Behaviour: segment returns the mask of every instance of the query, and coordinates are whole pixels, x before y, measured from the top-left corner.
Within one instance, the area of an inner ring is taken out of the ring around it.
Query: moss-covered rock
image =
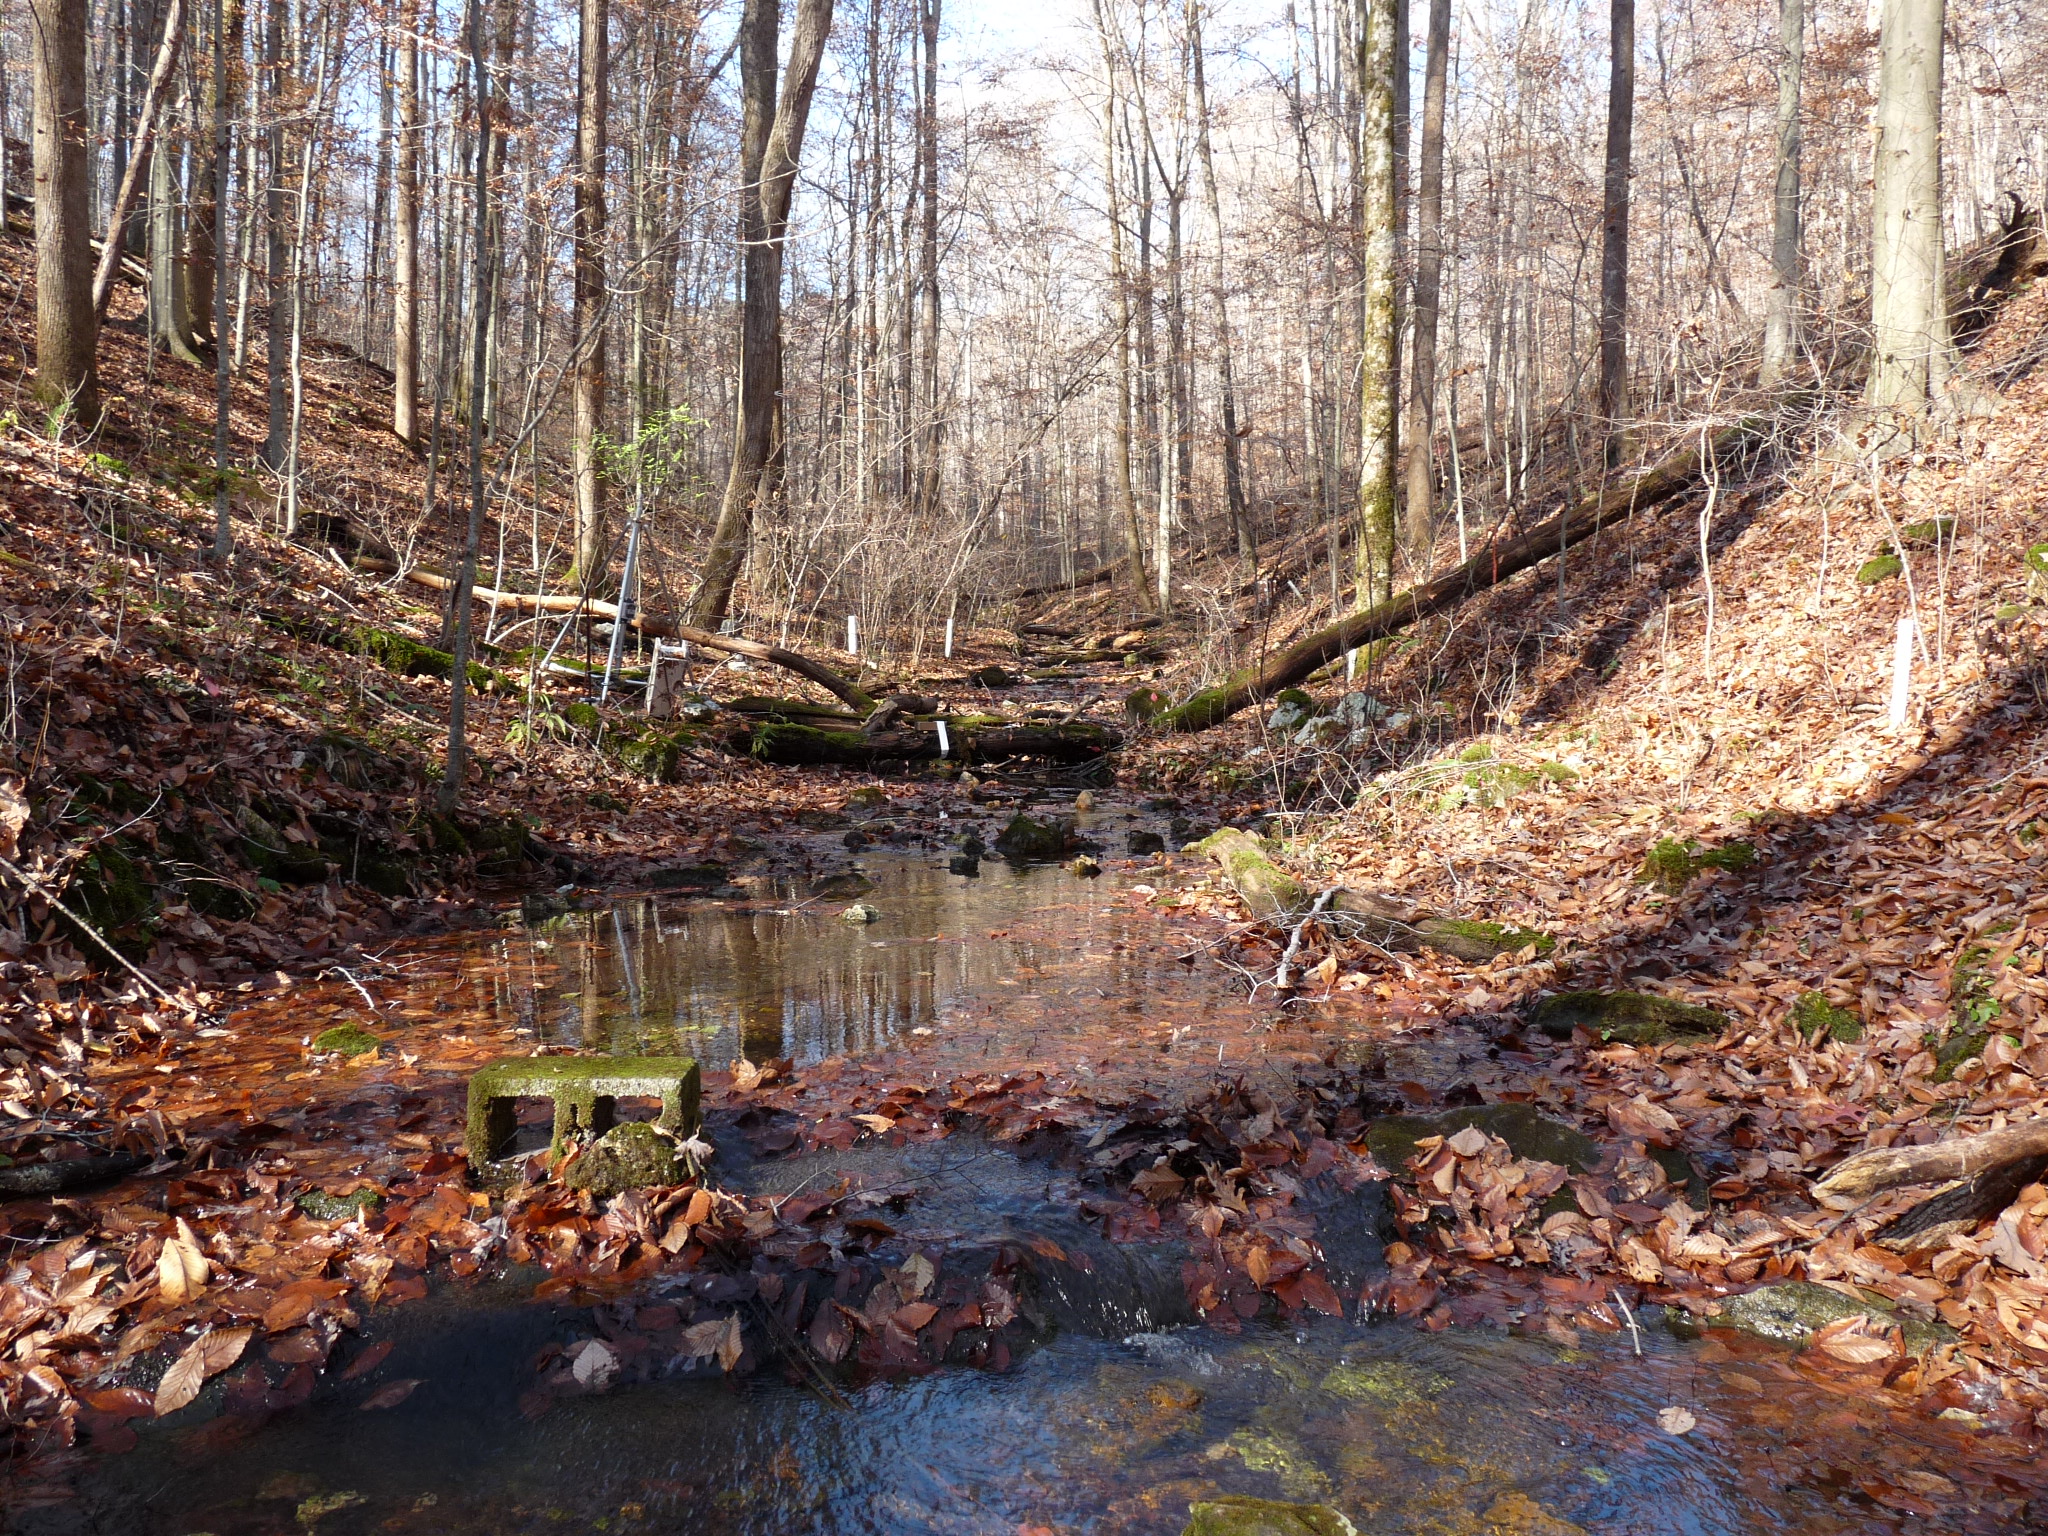
[[[995,839],[995,850],[1005,858],[1020,861],[1057,861],[1065,855],[1072,832],[1071,824],[1060,818],[1037,820],[1020,811],[1012,817]]]
[[[844,802],[844,810],[848,815],[871,814],[888,808],[891,801],[887,791],[879,785],[867,785],[856,788],[848,794]]]
[[[1534,1025],[1552,1038],[1569,1039],[1575,1028],[1586,1027],[1603,1040],[1640,1045],[1657,1044],[1675,1037],[1716,1037],[1728,1026],[1727,1016],[1715,1010],[1647,993],[1582,991],[1553,995],[1540,1000],[1531,1018]]]
[[[352,1023],[332,1027],[317,1034],[312,1041],[312,1049],[317,1053],[342,1055],[351,1058],[378,1050],[383,1043],[380,1038]]]
[[[1903,563],[1896,554],[1886,553],[1869,558],[1857,569],[1855,580],[1862,586],[1873,586],[1898,577],[1903,572]]]
[[[701,732],[689,727],[666,729],[651,725],[617,748],[618,761],[628,770],[655,783],[667,784],[676,782],[689,750],[701,742]]]
[[[1824,1037],[1842,1043],[1852,1043],[1861,1039],[1864,1033],[1863,1021],[1854,1011],[1834,1005],[1822,992],[1809,991],[1800,995],[1792,1008],[1792,1019],[1803,1037],[1812,1040]]]
[[[1955,1338],[1953,1331],[1939,1324],[1897,1315],[1892,1302],[1872,1294],[1850,1295],[1813,1282],[1787,1281],[1719,1300],[1719,1313],[1693,1321],[1692,1326],[1727,1327],[1769,1340],[1803,1347],[1820,1328],[1853,1316],[1866,1315],[1883,1325],[1895,1321],[1902,1326],[1906,1348],[1915,1355]],[[1674,1316],[1674,1323],[1685,1327],[1683,1320]]]
[[[1240,829],[1225,827],[1185,847],[1184,851],[1211,858],[1252,915],[1265,922],[1281,921],[1306,905],[1309,899],[1301,883],[1275,863],[1265,842]]]
[[[1458,1107],[1435,1115],[1387,1117],[1373,1122],[1367,1129],[1366,1140],[1375,1161],[1390,1172],[1399,1173],[1414,1154],[1417,1142],[1431,1136],[1449,1137],[1471,1126],[1502,1139],[1517,1158],[1555,1163],[1582,1173],[1595,1169],[1603,1159],[1600,1146],[1577,1129],[1545,1117],[1524,1102]]]
[[[1277,1479],[1282,1491],[1295,1498],[1314,1498],[1328,1495],[1331,1490],[1330,1478],[1316,1463],[1304,1445],[1291,1434],[1272,1429],[1247,1426],[1236,1431],[1208,1452],[1214,1460],[1234,1453],[1248,1469],[1271,1474]]]
[[[1903,526],[1900,530],[1900,542],[1907,548],[1933,547],[1953,540],[1957,529],[1955,518],[1943,516],[1914,522]]]
[[[403,676],[449,678],[454,674],[454,658],[452,654],[393,631],[365,626],[353,631],[352,647],[357,653],[373,659],[388,670]],[[482,691],[501,686],[509,690],[510,684],[484,665],[471,660],[467,673],[470,685]]]
[[[1145,721],[1153,720],[1172,706],[1170,696],[1155,687],[1142,686],[1127,693],[1124,703],[1125,713],[1134,720]]]
[[[568,1185],[604,1198],[642,1187],[676,1185],[686,1175],[676,1141],[650,1122],[628,1120],[607,1131],[570,1164],[564,1176]]]
[[[1356,1527],[1342,1513],[1325,1505],[1289,1503],[1245,1497],[1229,1496],[1193,1504],[1182,1536],[1357,1536]]]
[[[1416,926],[1423,939],[1433,947],[1459,958],[1482,960],[1504,953],[1511,953],[1533,946],[1539,955],[1548,955],[1555,949],[1556,939],[1543,933],[1497,922],[1431,917],[1418,921]]]
[[[1006,669],[999,665],[991,664],[968,673],[968,680],[975,685],[989,689],[999,689],[1012,687],[1017,679]]]
[[[306,1215],[321,1221],[347,1221],[382,1205],[383,1197],[376,1189],[365,1187],[340,1196],[321,1191],[310,1191],[297,1196],[295,1203]]]
[[[871,924],[880,920],[882,916],[881,911],[870,903],[856,902],[843,909],[840,914],[841,920],[851,924],[862,925]]]
[[[1383,1360],[1361,1364],[1341,1363],[1326,1374],[1319,1383],[1323,1391],[1342,1398],[1373,1403],[1382,1408],[1407,1413],[1434,1407],[1440,1398],[1455,1386],[1450,1378],[1403,1361]]]
[[[1650,884],[1669,895],[1678,895],[1701,870],[1710,868],[1736,872],[1748,869],[1758,861],[1754,844],[1740,840],[1732,840],[1712,848],[1703,847],[1696,839],[1675,839],[1661,838],[1647,851],[1637,878],[1642,883]]]

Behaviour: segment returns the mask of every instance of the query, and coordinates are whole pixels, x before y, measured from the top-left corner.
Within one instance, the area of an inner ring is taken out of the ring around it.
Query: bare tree
[[[1937,399],[1955,364],[1944,287],[1941,163],[1941,105],[1945,0],[1884,0],[1880,41],[1872,220],[1872,360],[1866,397],[1877,408],[1923,408]]]
[[[1604,171],[1599,326],[1598,411],[1605,443],[1604,458],[1609,468],[1620,462],[1621,425],[1628,410],[1626,333],[1629,249],[1629,181],[1631,170],[1634,102],[1634,0],[1611,0],[1609,93]]]
[[[1432,445],[1443,242],[1444,133],[1451,11],[1450,0],[1430,0],[1426,50],[1413,309],[1412,382],[1409,405],[1408,456],[1404,509],[1404,543],[1420,575],[1427,576],[1434,534]]]
[[[393,433],[408,445],[418,445],[420,326],[419,255],[420,173],[419,0],[403,0],[399,14],[397,118],[393,245]]]
[[[833,13],[833,0],[799,0],[787,71],[778,104],[777,62],[781,0],[747,0],[741,22],[740,57],[744,113],[741,150],[739,236],[743,250],[739,398],[732,459],[720,511],[688,611],[690,623],[714,629],[727,615],[755,520],[780,494],[785,459],[781,295],[785,243],[797,167]]]
[[[1212,118],[1207,91],[1202,30],[1202,0],[1188,0],[1187,19],[1195,100],[1197,148],[1203,175],[1205,205],[1215,238],[1213,296],[1225,495],[1240,560],[1248,574],[1256,568],[1258,553],[1257,531],[1250,509],[1245,484],[1228,299],[1228,259],[1226,236],[1212,141]]]
[[[572,394],[572,444],[575,505],[575,532],[572,582],[587,591],[599,580],[604,559],[605,520],[604,491],[599,449],[603,434],[606,385],[603,326],[607,306],[604,246],[606,221],[605,173],[609,87],[609,0],[580,0],[573,236],[573,321],[577,352]]]
[[[1383,601],[1391,593],[1396,545],[1396,469],[1400,383],[1398,327],[1396,108],[1396,72],[1405,66],[1394,0],[1362,0],[1357,49],[1357,74],[1362,116],[1357,174],[1364,270],[1361,285],[1359,523],[1357,566],[1360,602],[1366,604]]]
[[[1786,375],[1799,343],[1801,216],[1801,109],[1805,19],[1804,0],[1780,0],[1780,47],[1771,285],[1768,293],[1761,367],[1762,382],[1774,383]]]
[[[33,161],[37,265],[37,348],[35,394],[44,406],[91,425],[99,418],[95,359],[96,327],[92,302],[92,264],[88,221],[91,131],[86,95],[88,0],[31,0],[33,84]]]

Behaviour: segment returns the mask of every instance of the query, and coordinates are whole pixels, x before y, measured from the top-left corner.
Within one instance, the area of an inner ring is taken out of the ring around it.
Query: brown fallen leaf
[[[895,1121],[884,1115],[872,1113],[860,1113],[849,1118],[877,1133],[881,1133],[891,1130],[895,1127]]]
[[[938,1307],[926,1302],[914,1302],[898,1308],[893,1314],[893,1321],[908,1333],[914,1334],[927,1325],[938,1313]]]
[[[195,1399],[206,1380],[231,1366],[240,1357],[253,1334],[253,1328],[209,1331],[194,1341],[173,1364],[160,1383],[154,1401],[154,1414],[160,1417],[187,1406]]]
[[[196,1245],[180,1236],[165,1240],[158,1260],[157,1271],[159,1294],[167,1306],[181,1305],[204,1289],[210,1274],[209,1263]]]
[[[367,1375],[383,1363],[395,1347],[395,1340],[385,1339],[372,1344],[351,1362],[340,1374],[343,1380],[355,1380]]]
[[[405,1401],[421,1383],[420,1378],[402,1378],[388,1383],[373,1393],[359,1405],[360,1411],[382,1410],[394,1407]]]

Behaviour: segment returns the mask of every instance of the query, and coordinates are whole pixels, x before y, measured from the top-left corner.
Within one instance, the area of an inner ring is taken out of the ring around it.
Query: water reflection
[[[913,1030],[938,1030],[962,1017],[961,1004],[1010,987],[1021,999],[1085,960],[1092,993],[1106,999],[1140,999],[1172,966],[1117,895],[1117,877],[1083,881],[1061,869],[985,863],[977,879],[950,874],[943,865],[906,860],[874,860],[865,867],[875,886],[864,898],[883,914],[872,924],[844,920],[848,896],[812,896],[788,882],[761,882],[739,901],[637,896],[603,910],[565,914],[528,927],[527,942],[552,950],[560,971],[553,984],[529,985],[514,1002],[541,1042],[625,1054],[681,1052],[710,1061],[791,1057],[801,1063],[889,1046]]]

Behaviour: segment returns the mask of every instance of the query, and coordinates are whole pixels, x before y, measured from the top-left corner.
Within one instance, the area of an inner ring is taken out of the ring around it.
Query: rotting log
[[[1859,1153],[1838,1164],[1813,1185],[1816,1195],[1861,1199],[1895,1187],[1972,1179],[1988,1170],[2048,1155],[2048,1116],[1978,1136],[1946,1139],[1923,1145],[1880,1148]]]
[[[1532,945],[1545,950],[1553,944],[1547,936],[1501,924],[1451,919],[1420,911],[1376,894],[1337,888],[1314,916],[1337,932],[1392,952],[1415,953],[1428,948],[1468,962],[1482,962]],[[1274,860],[1262,840],[1242,830],[1226,827],[1184,850],[1213,859],[1227,883],[1255,920],[1281,927],[1294,927],[1311,905],[1307,888]]]
[[[782,647],[699,629],[671,616],[635,612],[630,622],[642,633],[659,638],[680,639],[699,646],[777,665],[813,682],[864,714],[875,708],[875,700],[845,676],[811,658]],[[474,601],[504,604],[523,611],[569,613],[584,611],[596,617],[620,620],[621,608],[614,602],[571,594],[539,594],[500,590],[479,586],[472,588]],[[401,575],[417,584],[444,591],[454,587],[453,578],[418,564],[400,572],[395,562],[373,557],[359,557],[353,563],[354,569]]]
[[[1880,1227],[1872,1238],[1881,1247],[1908,1252],[1942,1245],[1951,1234],[1972,1230],[1983,1221],[1997,1216],[2015,1201],[2027,1186],[2039,1181],[2048,1170],[2048,1152],[2039,1152],[1985,1169],[1926,1198]]]
[[[1294,686],[1355,648],[1396,635],[1414,623],[1450,611],[1472,597],[1598,533],[1601,529],[1685,493],[1697,483],[1705,462],[1718,462],[1761,438],[1782,419],[1783,412],[1811,396],[1804,392],[1782,400],[1774,410],[1749,416],[1713,435],[1704,457],[1696,436],[1629,481],[1581,501],[1514,538],[1492,542],[1438,578],[1355,613],[1285,648],[1260,670],[1197,693],[1154,721],[1160,727],[1184,733],[1204,730],[1287,687]]]
[[[804,724],[771,722],[756,726],[742,741],[747,752],[759,759],[783,765],[835,765],[865,767],[888,761],[949,760],[969,763],[993,761],[1015,757],[1038,757],[1060,762],[1085,762],[1101,757],[1121,744],[1120,733],[1091,721],[1040,725],[976,725],[948,722],[947,750],[942,752],[936,724],[914,724],[870,734],[858,729],[827,729]]]

